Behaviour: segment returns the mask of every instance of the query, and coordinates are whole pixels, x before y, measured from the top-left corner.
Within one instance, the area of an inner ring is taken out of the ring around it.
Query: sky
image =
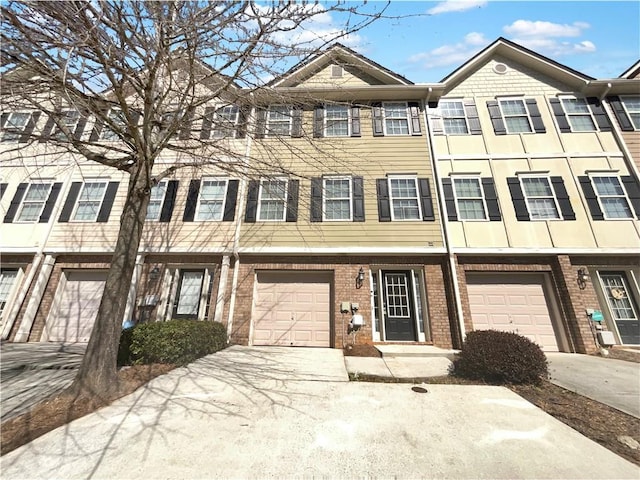
[[[482,49],[501,36],[524,46],[557,62],[596,78],[616,78],[640,59],[640,1],[515,1],[449,0],[441,2],[413,1],[392,1],[385,14],[392,17],[407,16],[403,18],[380,20],[341,42],[376,62],[416,83],[438,82]]]

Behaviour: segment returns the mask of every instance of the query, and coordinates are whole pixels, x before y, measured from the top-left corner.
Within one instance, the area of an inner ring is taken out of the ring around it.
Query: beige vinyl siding
[[[630,131],[626,132],[622,132],[622,136],[628,150],[637,168],[640,170],[640,132],[636,131]]]
[[[358,87],[370,85],[382,85],[383,83],[371,76],[361,71],[347,65],[343,66],[343,70],[342,77],[332,77],[332,66],[329,64],[310,77],[305,79],[301,80],[297,86],[304,87],[330,87],[334,86],[349,87]]]

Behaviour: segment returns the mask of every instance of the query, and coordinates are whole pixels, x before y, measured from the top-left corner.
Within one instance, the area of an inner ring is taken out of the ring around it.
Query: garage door
[[[549,306],[544,292],[543,283],[544,278],[540,275],[510,275],[476,276],[470,276],[467,282],[467,286],[474,330],[483,330],[490,329],[513,332],[523,335],[538,344],[546,351],[558,351],[558,344],[552,324]]]
[[[253,345],[274,345],[330,347],[330,283],[331,275],[323,272],[313,273],[303,273],[259,272],[257,276],[256,297],[253,313]]]
[[[46,325],[46,340],[60,342],[88,342],[95,321],[106,279],[106,272],[65,272],[66,280],[62,281],[57,291],[54,306]]]

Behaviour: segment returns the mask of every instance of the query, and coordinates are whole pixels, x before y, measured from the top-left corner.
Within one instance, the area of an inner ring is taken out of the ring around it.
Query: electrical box
[[[351,304],[350,302],[346,302],[342,301],[340,305],[340,309],[341,313],[349,313],[351,310]]]
[[[352,311],[356,311],[359,310],[359,303],[351,303],[351,307],[350,305]]]
[[[611,346],[616,344],[613,332],[609,331],[598,331],[597,334],[598,343],[603,346]]]
[[[360,327],[364,325],[364,320],[362,315],[358,314],[354,314],[350,322],[353,327]]]

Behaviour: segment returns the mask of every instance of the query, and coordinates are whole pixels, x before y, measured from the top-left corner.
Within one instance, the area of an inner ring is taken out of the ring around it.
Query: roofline
[[[640,60],[638,60],[626,70],[621,74],[619,78],[624,78],[629,79],[629,78],[637,76],[640,72]]]

